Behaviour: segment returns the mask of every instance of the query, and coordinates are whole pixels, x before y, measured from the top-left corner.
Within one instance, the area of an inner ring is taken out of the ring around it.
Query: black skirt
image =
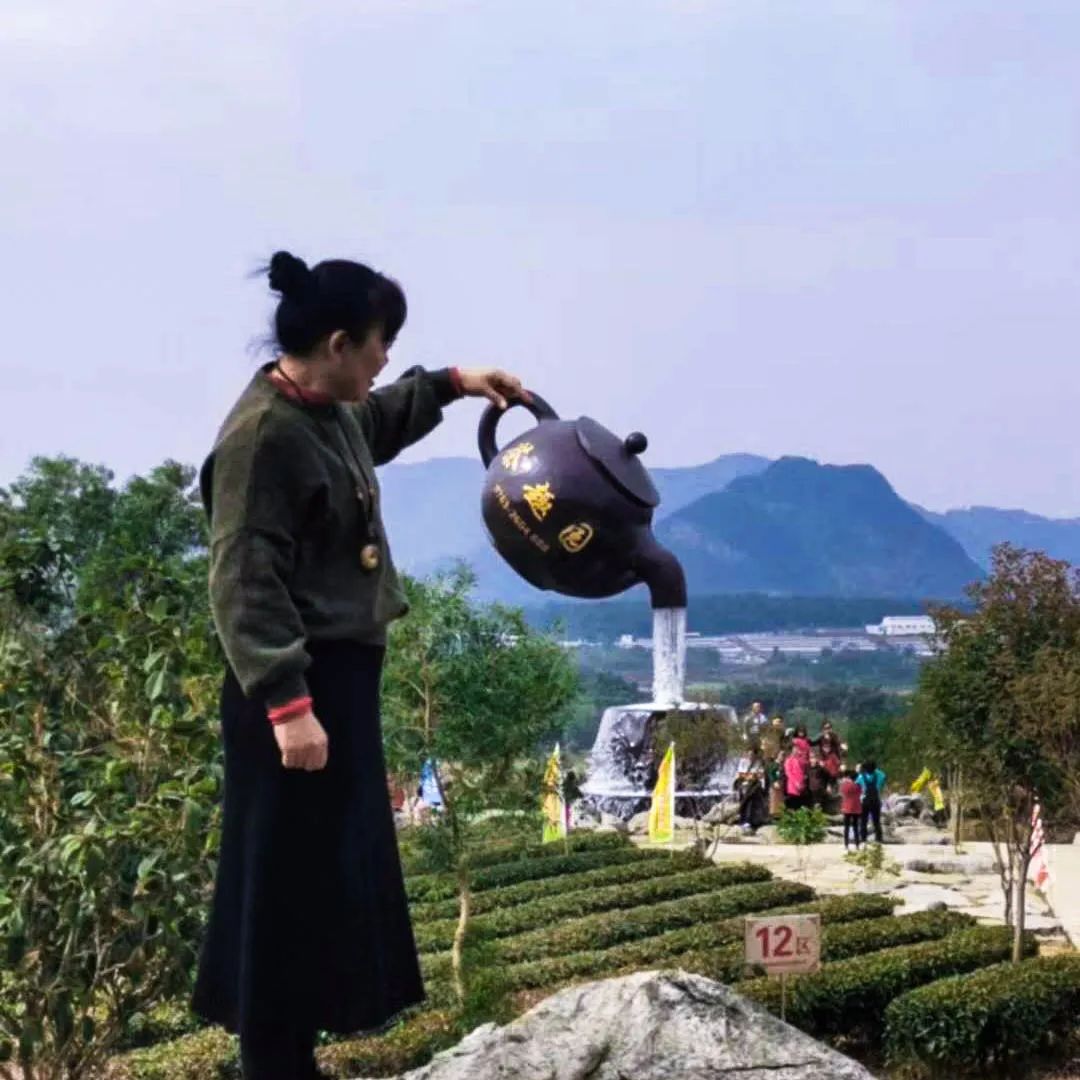
[[[224,820],[215,891],[192,1000],[194,1013],[241,1036],[285,1023],[344,1034],[377,1030],[425,996],[408,909],[384,762],[379,711],[379,687],[384,649],[347,642],[311,643],[312,664],[307,674],[315,714],[328,734],[328,765],[321,771],[284,768],[264,701],[246,698],[231,671],[225,677],[221,709],[225,751]]]

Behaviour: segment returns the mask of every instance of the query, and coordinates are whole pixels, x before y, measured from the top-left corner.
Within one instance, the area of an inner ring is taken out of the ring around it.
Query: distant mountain
[[[718,458],[711,462],[696,466],[649,469],[662,501],[657,512],[658,520],[668,516],[704,496],[725,489],[732,480],[745,475],[755,475],[764,471],[771,463],[771,459],[749,454],[730,454]]]
[[[757,455],[731,454],[699,466],[651,469],[662,499],[656,515],[658,535],[681,556],[695,594],[757,592],[785,595],[853,597],[954,597],[988,565],[991,547],[1004,540],[1080,564],[1080,518],[1053,520],[1022,511],[977,507],[933,513],[899,499],[884,477],[870,466],[832,467],[801,458],[784,458],[775,463]],[[412,573],[428,574],[463,558],[478,572],[480,598],[539,605],[557,598],[533,588],[511,571],[488,543],[479,509],[484,470],[478,458],[442,458],[411,465],[392,464],[380,470],[385,515],[397,564]]]
[[[935,513],[916,507],[928,521],[943,528],[963,545],[968,554],[984,568],[990,567],[992,547],[1005,540],[1025,549],[1043,551],[1052,557],[1080,565],[1080,518],[1066,519],[1051,519],[1021,510],[1006,510],[987,507],[973,507]]]
[[[656,534],[683,562],[691,592],[701,595],[742,592],[796,595],[954,598],[983,573],[954,538],[922,516],[901,499],[877,470],[867,465],[825,466],[805,458],[785,457],[757,475],[737,477],[722,491],[707,495],[660,522]]]

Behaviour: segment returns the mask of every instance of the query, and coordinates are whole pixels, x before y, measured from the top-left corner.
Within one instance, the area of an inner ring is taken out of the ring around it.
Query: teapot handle
[[[509,402],[506,411],[491,403],[482,415],[478,430],[478,446],[483,463],[486,469],[499,453],[495,437],[496,428],[501,418],[511,408],[518,405],[525,407],[539,421],[559,419],[558,415],[548,403],[538,395],[530,391],[530,401],[516,399]]]

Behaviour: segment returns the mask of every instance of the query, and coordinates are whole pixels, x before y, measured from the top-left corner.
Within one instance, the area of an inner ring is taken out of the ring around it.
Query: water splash
[[[654,610],[653,633],[653,700],[662,705],[677,705],[683,701],[685,677],[686,635],[686,608],[659,608]]]

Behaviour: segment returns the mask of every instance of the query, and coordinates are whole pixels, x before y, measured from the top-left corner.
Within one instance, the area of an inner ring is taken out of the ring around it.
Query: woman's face
[[[366,401],[376,379],[388,362],[382,328],[377,326],[371,329],[364,341],[357,343],[343,331],[336,331],[329,337],[328,348],[331,361],[330,369],[333,381],[332,394],[340,400],[354,402]]]

